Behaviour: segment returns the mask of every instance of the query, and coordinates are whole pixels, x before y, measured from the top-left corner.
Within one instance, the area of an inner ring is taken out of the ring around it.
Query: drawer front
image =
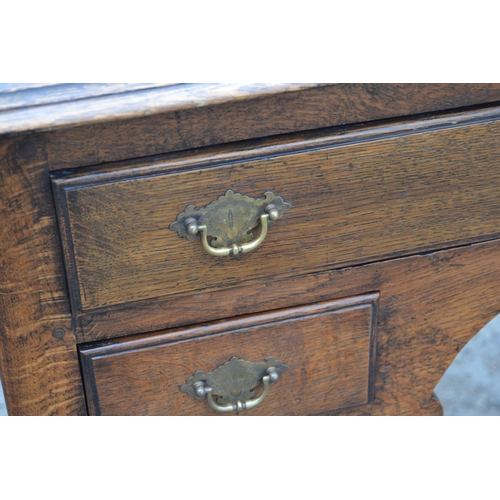
[[[331,137],[332,145],[319,147],[316,140],[288,146],[286,153],[245,152],[249,157],[216,165],[217,156],[176,163],[162,160],[141,168],[123,167],[116,171],[58,178],[54,181],[73,306],[80,312],[162,297],[221,289],[415,253],[462,243],[483,240],[499,235],[500,205],[498,198],[500,183],[500,122],[494,117],[485,122],[468,123],[450,128],[425,129],[421,123],[414,123],[419,133],[412,133],[412,124],[377,129],[375,136],[367,131]],[[257,199],[270,190],[293,205],[270,230],[261,246],[250,253],[226,257],[215,257],[207,254],[199,240],[189,241],[168,228],[188,205],[206,206],[223,195],[229,189]],[[336,146],[337,139],[345,142]]]
[[[234,357],[259,364],[270,356],[289,367],[278,382],[272,385],[265,400],[247,413],[254,415],[288,415],[317,414],[369,403],[373,398],[373,361],[375,357],[375,330],[378,293],[365,296],[316,304],[189,329],[167,332],[145,338],[104,345],[91,345],[80,349],[86,392],[90,413],[96,415],[217,415],[205,399],[198,399],[180,390],[198,369],[208,375]],[[259,384],[255,390],[257,397],[262,389]]]

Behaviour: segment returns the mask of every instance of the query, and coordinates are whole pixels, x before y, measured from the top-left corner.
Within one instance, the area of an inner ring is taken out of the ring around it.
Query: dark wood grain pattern
[[[82,390],[74,330],[72,325],[59,240],[43,143],[37,138],[24,138],[17,140],[0,140],[0,188],[1,240],[0,265],[0,361],[4,391],[10,415],[86,414]]]
[[[98,338],[112,332],[117,335],[162,324],[168,328],[200,321],[211,321],[254,312],[264,312],[273,309],[302,306],[305,302],[312,303],[357,296],[372,291],[380,291],[376,353],[375,398],[373,404],[341,414],[408,415],[441,414],[442,410],[438,402],[432,398],[434,387],[460,350],[481,328],[500,312],[500,259],[500,240],[485,243],[333,271],[311,274],[306,276],[236,288],[231,291],[204,293],[159,304],[154,307],[143,307],[140,325],[137,312],[123,319],[103,313],[87,326],[85,338]]]
[[[73,178],[106,173],[109,180],[118,180],[136,175],[157,174],[174,171],[219,165],[256,158],[270,157],[308,150],[320,149],[378,140],[399,135],[409,135],[476,124],[482,122],[497,121],[500,117],[500,107],[492,106],[479,109],[440,114],[424,115],[374,123],[328,128],[240,142],[146,157],[133,158],[122,161],[111,162],[71,169],[51,172],[51,178],[58,179],[69,176]]]
[[[162,334],[139,340],[81,350],[87,387],[88,399],[92,401],[91,414],[114,415],[209,415],[218,414],[204,402],[180,392],[179,388],[199,369],[206,373],[213,371],[234,356],[250,361],[262,361],[270,355],[290,366],[278,384],[272,386],[272,392],[262,404],[247,413],[254,415],[296,415],[313,414],[347,407],[365,405],[371,398],[370,375],[372,371],[375,311],[377,294],[353,299],[330,302],[281,311],[269,314]]]
[[[296,153],[270,155],[238,161],[208,168],[191,168],[187,161],[184,170],[158,175],[170,167],[161,164],[156,168],[137,169],[130,175],[121,171],[55,179],[71,293],[75,310],[84,311],[164,296],[203,292],[331,268],[335,268],[497,237],[499,233],[500,205],[498,201],[500,174],[492,165],[500,164],[500,124],[498,112],[488,121],[409,134],[410,127],[392,127],[372,140],[316,149],[316,143],[299,143]],[[182,239],[167,227],[188,204],[204,206],[225,193],[228,188],[257,198],[269,189],[291,202],[293,207],[270,231],[263,245],[252,253],[235,257],[218,258],[207,255],[200,243]]]
[[[112,107],[113,113],[104,114],[102,122],[94,121],[87,126],[60,129],[49,135],[47,146],[50,168],[56,170],[207,146],[289,133],[451,109],[500,101],[500,84],[333,84],[316,88],[289,84],[279,84],[279,88],[271,86],[234,86],[230,88],[218,85],[193,87],[186,91],[182,91],[179,100],[172,96],[173,89],[165,91],[165,96],[159,99],[157,95],[145,102],[146,108],[130,104],[139,110],[138,117],[130,118],[125,104]],[[60,126],[59,121],[50,126]]]

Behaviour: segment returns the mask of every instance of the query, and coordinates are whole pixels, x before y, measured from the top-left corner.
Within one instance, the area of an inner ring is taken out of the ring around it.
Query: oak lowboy
[[[439,414],[442,408],[432,395],[435,385],[462,346],[500,310],[496,299],[500,291],[500,202],[500,85],[250,85],[246,86],[182,85],[79,87],[79,102],[52,97],[50,87],[0,88],[0,150],[3,229],[0,285],[2,378],[10,414],[172,415]],[[38,95],[39,106],[29,106]]]

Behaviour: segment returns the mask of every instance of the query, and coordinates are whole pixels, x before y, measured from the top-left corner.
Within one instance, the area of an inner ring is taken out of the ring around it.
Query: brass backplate
[[[199,226],[206,226],[208,235],[214,238],[209,242],[213,248],[223,248],[246,243],[252,240],[253,236],[251,232],[259,223],[260,217],[265,211],[265,206],[274,205],[278,212],[280,218],[292,205],[270,191],[264,193],[264,197],[256,199],[228,190],[225,194],[206,206],[198,209],[195,205],[190,205],[178,215],[176,221],[170,225],[170,229],[178,232],[181,237],[194,241],[198,236],[189,234],[186,227],[185,221],[193,217]],[[269,228],[274,224],[274,220],[269,220],[268,224]]]
[[[194,383],[201,382],[212,389],[212,394],[218,396],[217,404],[221,405],[230,404],[234,404],[240,401],[246,401],[252,399],[255,395],[254,390],[261,382],[266,373],[269,368],[274,368],[280,377],[289,367],[281,362],[271,357],[267,357],[265,361],[260,363],[252,362],[233,357],[232,359],[212,372],[206,374],[199,370],[179,389],[191,396],[196,397]]]

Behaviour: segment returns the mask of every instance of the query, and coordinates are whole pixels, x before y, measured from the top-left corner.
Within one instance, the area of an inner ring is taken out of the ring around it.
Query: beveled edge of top
[[[296,91],[327,85],[311,83],[229,84],[196,83],[116,84],[111,83],[63,84],[56,83],[42,84],[0,84],[0,135],[11,135],[29,132],[54,130],[58,128],[144,116],[167,112],[172,112],[227,102],[258,98],[273,94]]]

